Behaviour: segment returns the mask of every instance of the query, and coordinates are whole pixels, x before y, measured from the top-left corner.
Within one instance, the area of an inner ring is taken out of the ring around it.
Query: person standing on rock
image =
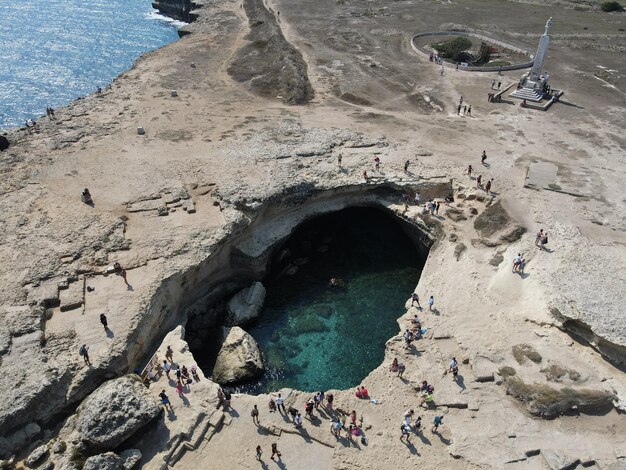
[[[159,396],[161,399],[162,404],[164,405],[166,409],[169,409],[169,411],[173,411],[173,409],[168,397],[165,392],[165,390],[161,390],[163,391],[159,394]]]
[[[163,367],[162,367],[169,381],[170,378],[170,375],[171,367],[165,359],[163,362]]]
[[[453,381],[456,381],[458,374],[458,368],[459,370],[458,362],[455,357],[453,357],[449,365],[449,371],[452,373],[453,377]]]
[[[223,409],[226,410],[230,407],[232,396],[231,392],[228,390],[224,390],[224,404]]]
[[[414,410],[412,409],[408,410],[407,410],[404,415],[403,425],[411,427],[410,426],[410,425],[412,418],[414,414]]]
[[[406,440],[406,444],[410,442],[410,432],[411,428],[403,423],[401,426],[401,435],[400,439],[401,441]]]
[[[415,304],[413,303],[417,303],[418,307],[418,309],[420,309],[422,308],[419,301],[419,297],[417,293],[415,292],[413,292],[411,297],[412,303],[411,302],[411,307]]]
[[[257,461],[262,461],[262,453],[263,453],[260,445],[257,445],[256,450],[256,457]]]
[[[469,105],[467,109],[467,116],[468,116],[472,117],[471,116],[472,105]]]
[[[547,231],[541,239],[540,244],[540,248],[542,251],[545,250],[545,246],[548,242],[548,234]]]
[[[516,272],[518,269],[520,265],[522,260],[521,253],[518,253],[518,255],[514,257],[513,264],[512,272]]]
[[[477,184],[477,188],[480,188],[482,184],[482,175],[478,175],[476,182]]]
[[[481,163],[482,165],[486,165],[486,163],[487,155],[485,150],[483,150],[481,157]]]
[[[461,115],[460,114],[462,106],[460,103],[457,107],[457,115]]]
[[[525,258],[522,258],[522,259],[519,266],[518,271],[520,274],[524,274],[524,270],[526,265],[526,261]]]
[[[272,443],[271,448],[272,446],[272,450],[271,459],[274,460],[274,455],[276,455],[279,461],[280,459],[281,461],[281,454],[278,449],[276,443]]]
[[[341,430],[343,426],[340,420],[336,421],[338,422],[331,422],[331,433],[336,437],[340,437],[341,433]]]
[[[180,398],[182,399],[183,397],[183,386],[181,381],[179,380],[177,383],[176,387],[176,391]]]
[[[429,311],[433,311],[432,310],[434,303],[434,296],[431,295],[428,300],[429,310]]]
[[[409,329],[406,329],[404,333],[403,334],[403,338],[405,342],[405,349],[410,350],[412,339],[413,341],[413,336]]]
[[[408,169],[410,164],[410,162],[411,161],[407,160],[404,165],[404,172],[407,173],[408,173]]]
[[[294,418],[294,424],[297,429],[302,428],[303,423],[303,419],[300,412],[297,412],[296,416]]]
[[[375,165],[375,170],[378,171],[380,170],[380,159],[377,155],[374,159]]]
[[[251,414],[253,422],[256,426],[259,426],[260,425],[259,416],[259,411],[256,404],[255,404],[251,412]]]
[[[327,406],[326,406],[328,410],[332,411],[333,409],[333,404],[334,396],[332,393],[328,393],[326,396]]]
[[[126,285],[130,287],[130,285],[127,280],[127,275],[126,271],[121,265],[119,262],[115,262],[113,266],[116,274],[122,277]]]
[[[337,159],[338,163],[338,166],[341,167],[342,165],[342,154],[339,154]]]
[[[535,243],[536,246],[540,247],[540,243],[544,235],[543,229],[539,229],[541,230],[537,233]]]
[[[193,366],[191,368],[191,373],[196,383],[198,383],[200,382],[200,378],[196,368],[197,367]]]
[[[490,194],[492,185],[493,178],[486,183],[485,188],[485,192],[488,194]]]
[[[435,433],[438,431],[438,427],[442,424],[443,418],[443,416],[435,416],[434,418],[432,432]]]
[[[106,318],[105,314],[100,314],[100,322],[101,322],[103,326],[105,331],[108,331],[108,327],[107,316]]]
[[[404,371],[405,373],[406,366],[403,364],[405,363],[399,363],[398,366],[398,371],[397,376],[400,378],[402,378]]]
[[[85,344],[84,344],[80,347],[79,352],[79,354],[83,357],[85,364],[89,365],[90,366],[91,365],[89,357],[88,352],[89,347]]]
[[[414,424],[414,432],[417,434],[419,434],[421,430],[422,424],[422,420],[421,416],[418,416]]]
[[[219,409],[223,405],[225,398],[224,392],[222,388],[223,387],[218,387],[217,393],[218,403],[217,408]]]
[[[367,181],[368,183],[368,175],[366,170],[364,170],[363,173],[363,177],[366,183]]]
[[[315,403],[314,399],[309,399],[305,404],[305,410],[306,416],[310,419],[308,420],[312,420],[313,416],[313,412],[315,404]]]
[[[321,392],[317,392],[314,398],[315,402],[315,408],[316,410],[319,409],[320,404],[323,403],[324,397],[324,392],[320,391]]]
[[[468,166],[468,170],[467,173],[469,177],[471,177],[473,169],[472,165],[471,164]]]
[[[168,361],[173,364],[173,351],[171,347],[171,346],[168,345],[166,351],[165,356]]]
[[[281,395],[281,393],[278,393],[278,396],[275,401],[279,412],[283,412],[286,412],[286,409],[284,404],[284,400]]]
[[[295,425],[295,419],[298,414],[298,410],[295,408],[291,406],[290,407],[287,411],[287,412],[291,418],[292,421]]]

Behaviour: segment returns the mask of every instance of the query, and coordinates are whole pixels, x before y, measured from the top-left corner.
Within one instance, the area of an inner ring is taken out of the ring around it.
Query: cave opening
[[[264,305],[257,320],[243,327],[258,343],[264,358],[265,372],[260,379],[235,386],[239,392],[264,393],[287,387],[307,391],[350,388],[357,385],[383,361],[385,342],[399,332],[397,319],[405,313],[405,303],[418,283],[429,249],[419,228],[379,207],[352,207],[314,217],[298,225],[287,238],[274,248],[262,281],[267,290]],[[193,351],[200,366],[210,376],[219,348],[218,327],[215,337],[205,341],[202,351]]]

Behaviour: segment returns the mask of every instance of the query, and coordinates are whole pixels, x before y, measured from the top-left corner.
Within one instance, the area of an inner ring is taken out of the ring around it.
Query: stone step
[[[529,100],[534,102],[538,102],[542,100],[542,93],[534,89],[528,88],[522,88],[514,91],[510,96],[516,98]]]

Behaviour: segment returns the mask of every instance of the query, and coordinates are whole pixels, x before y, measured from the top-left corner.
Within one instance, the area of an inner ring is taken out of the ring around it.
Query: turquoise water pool
[[[350,388],[356,385],[384,360],[384,343],[398,332],[397,318],[405,313],[404,304],[418,282],[424,261],[395,218],[381,210],[370,208],[351,208],[314,219],[300,226],[279,252],[279,260],[288,250],[289,256],[284,260],[274,262],[265,284],[268,292],[259,322],[246,330],[258,341],[266,360],[267,372],[259,382],[238,388],[253,393],[273,391],[285,387],[309,391]],[[329,287],[329,278],[341,278],[345,284],[344,288]],[[300,265],[294,275],[284,274],[285,270]]]

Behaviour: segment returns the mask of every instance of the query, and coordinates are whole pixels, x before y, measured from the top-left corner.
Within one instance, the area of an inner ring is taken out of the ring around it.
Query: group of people
[[[46,108],[46,114],[50,119],[54,119],[55,117],[55,112],[53,108],[48,106]]]
[[[411,295],[411,307],[413,307],[417,302],[418,309],[422,309],[417,292],[413,292]],[[429,311],[433,311],[432,310],[434,303],[434,297],[432,294],[427,301],[429,307]],[[416,317],[417,319],[417,314]]]
[[[176,382],[175,389],[179,397],[183,398],[185,392],[185,388],[194,383],[199,383],[201,380],[196,365],[192,366],[188,369],[184,364],[182,367],[174,362],[173,357],[173,349],[168,344],[165,355],[165,358],[160,366],[160,368],[165,374],[169,381],[173,380],[170,374],[174,371]],[[165,408],[172,411],[172,407],[164,389],[159,395]]]
[[[434,62],[441,65],[443,64],[443,59],[437,54],[431,52],[429,56],[429,60],[430,62]]]
[[[330,427],[330,431],[335,437],[340,438],[344,430],[347,438],[351,440],[355,437],[361,437],[362,443],[365,439],[362,423],[364,418],[357,419],[357,415],[356,410],[352,410],[349,415],[339,410],[336,412],[333,407],[334,397],[333,393],[327,393],[319,391],[305,402],[303,407],[304,415],[296,408],[292,406],[286,407],[284,398],[280,392],[276,397],[271,397],[268,403],[269,413],[277,412],[290,418],[290,419],[297,430],[303,427],[305,417],[311,421],[314,421],[314,412],[323,407],[327,413],[337,415],[331,420]],[[370,399],[368,391],[365,386],[361,385],[355,390],[355,397],[362,399]],[[258,426],[260,425],[258,407],[254,404],[251,414],[253,423]],[[257,446],[257,459],[260,459],[260,446]],[[350,423],[346,423],[349,416]]]
[[[468,107],[467,103],[465,106],[463,103],[463,98],[461,95],[457,109],[457,115],[461,115],[461,111],[463,111],[463,115],[470,116],[471,116],[471,113],[472,107],[470,104]]]
[[[415,420],[414,424],[412,426],[411,422],[415,413],[413,409],[411,409],[406,411],[403,417],[401,428],[401,433],[400,440],[402,441],[406,440],[408,444],[410,441],[410,434],[412,431],[418,434],[422,431],[422,417],[418,416]],[[436,433],[439,427],[443,421],[443,416],[438,415],[434,417],[433,426],[430,432]]]
[[[519,273],[523,275],[526,264],[526,260],[522,257],[520,253],[518,253],[514,258],[512,272],[515,273]]]

